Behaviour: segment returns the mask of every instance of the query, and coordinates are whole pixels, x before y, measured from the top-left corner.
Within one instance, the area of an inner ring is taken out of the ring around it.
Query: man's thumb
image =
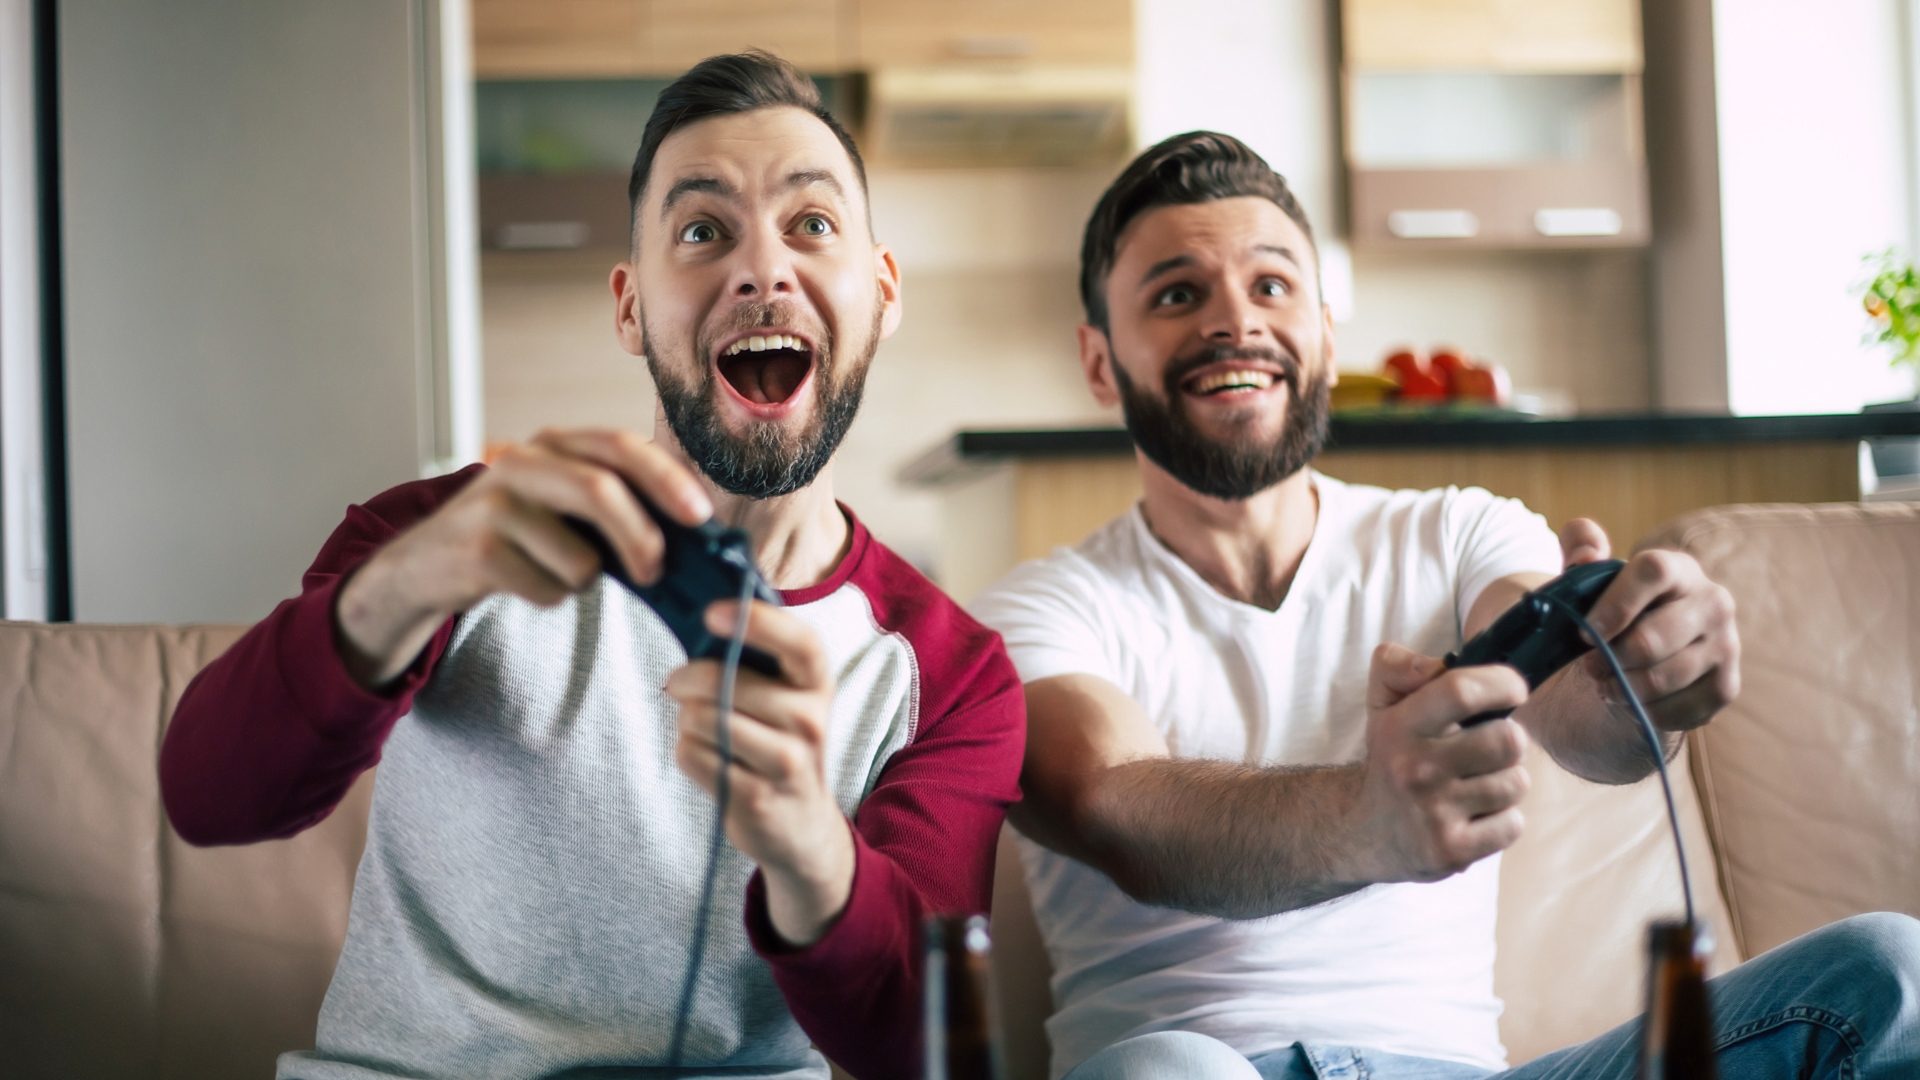
[[[1560,531],[1559,538],[1563,554],[1563,566],[1569,568],[1576,565],[1604,560],[1611,555],[1611,547],[1607,535],[1597,522],[1586,518],[1576,518],[1567,522]]]

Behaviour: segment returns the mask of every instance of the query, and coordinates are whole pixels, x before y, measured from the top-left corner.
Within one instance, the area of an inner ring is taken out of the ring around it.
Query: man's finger
[[[750,604],[745,643],[773,657],[778,663],[783,681],[790,687],[805,690],[816,690],[826,687],[832,681],[823,647],[817,634],[796,616],[764,602],[755,601]],[[707,628],[718,636],[729,637],[734,633],[739,609],[739,601],[727,600],[710,605],[705,615]]]
[[[730,754],[736,766],[780,784],[806,768],[807,750],[793,736],[760,722],[752,715],[735,711],[728,726]],[[680,714],[680,730],[683,737],[700,742],[718,754],[718,711],[713,704],[684,705]]]
[[[589,585],[600,569],[600,560],[593,548],[563,524],[557,516],[537,506],[520,503],[494,519],[495,529],[515,548],[571,592]]]
[[[1563,554],[1563,566],[1569,568],[1576,565],[1604,560],[1610,557],[1611,549],[1610,542],[1605,532],[1597,522],[1586,518],[1576,518],[1568,521],[1561,529],[1559,539]]]
[[[1455,805],[1470,818],[1479,819],[1520,805],[1530,788],[1530,776],[1524,767],[1516,765],[1461,781],[1449,792]]]
[[[1524,832],[1524,815],[1517,805],[1477,818],[1466,825],[1466,844],[1472,857],[1476,861],[1504,850],[1517,841]]]
[[[1523,759],[1527,744],[1527,736],[1520,724],[1507,717],[1464,729],[1446,738],[1436,750],[1437,758],[1450,775],[1464,779],[1490,774],[1514,767]]]
[[[654,443],[630,431],[598,430],[546,430],[535,436],[534,442],[564,454],[592,461],[620,473],[664,513],[685,525],[697,525],[713,516],[712,500],[690,470]]]
[[[744,668],[738,674],[733,697],[733,709],[772,730],[800,736],[811,742],[819,742],[822,734],[810,708],[817,700],[817,691],[796,689],[781,681]],[[706,659],[691,662],[671,674],[664,688],[666,693],[684,706],[717,707],[722,663],[716,660]]]
[[[561,580],[513,544],[503,542],[501,553],[489,562],[489,570],[495,578],[489,585],[489,591],[510,593],[543,607],[551,607],[560,603],[575,591],[572,586]]]
[[[535,444],[515,448],[495,464],[498,482],[517,499],[557,512],[585,519],[597,527],[637,581],[649,582],[657,578],[665,542],[658,527],[646,514],[619,475],[606,467]]]
[[[1443,662],[1396,644],[1387,643],[1377,647],[1373,653],[1368,688],[1368,707],[1376,709],[1389,707],[1430,682],[1445,670]]]
[[[1412,712],[1408,728],[1412,733],[1429,737],[1439,736],[1461,721],[1483,713],[1518,708],[1529,697],[1525,679],[1513,668],[1503,665],[1478,665],[1448,671],[1408,696],[1396,707]]]
[[[1675,599],[1691,588],[1704,585],[1706,580],[1697,563],[1685,553],[1652,548],[1634,555],[1587,613],[1588,623],[1610,641],[1619,635],[1648,609]]]

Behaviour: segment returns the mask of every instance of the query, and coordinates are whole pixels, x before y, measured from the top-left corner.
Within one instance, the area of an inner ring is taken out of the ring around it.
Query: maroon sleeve
[[[1025,706],[1020,680],[997,635],[979,625],[910,567],[875,543],[881,581],[856,579],[873,603],[879,624],[908,638],[921,676],[921,725],[914,741],[893,756],[854,819],[856,867],[848,906],[820,940],[798,951],[785,946],[770,923],[762,877],[756,872],[749,886],[746,919],[753,946],[768,962],[793,1015],[822,1053],[861,1080],[916,1078],[921,1074],[921,923],[927,915],[988,912],[998,835],[1007,807],[1019,798],[1018,780],[1025,740]]]
[[[349,676],[335,646],[333,609],[337,590],[350,572],[393,536],[435,510],[485,467],[476,465],[447,476],[401,485],[349,510],[303,578],[301,595],[284,602],[198,675],[186,689],[165,734],[159,760],[161,794],[170,821],[181,837],[196,845],[237,844],[292,835],[326,818],[360,774],[377,762],[385,739],[437,662],[451,633],[451,618],[400,680],[378,694],[361,688]]]

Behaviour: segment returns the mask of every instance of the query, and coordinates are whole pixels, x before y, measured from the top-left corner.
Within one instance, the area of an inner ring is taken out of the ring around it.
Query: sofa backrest
[[[157,789],[156,758],[161,736],[186,683],[241,633],[237,627],[54,626],[0,622],[0,976],[0,1041],[8,1077],[261,1078],[271,1076],[278,1052],[312,1045],[316,1015],[344,937],[352,879],[363,845],[371,777],[363,777],[329,820],[293,839],[238,848],[194,849],[180,840],[165,821]]]
[[[1750,957],[1840,918],[1881,909],[1920,916],[1920,503],[1732,506],[1690,513],[1661,530],[1647,543],[1687,551],[1733,593],[1743,650],[1743,690],[1737,702],[1694,738],[1694,767],[1741,953]]]

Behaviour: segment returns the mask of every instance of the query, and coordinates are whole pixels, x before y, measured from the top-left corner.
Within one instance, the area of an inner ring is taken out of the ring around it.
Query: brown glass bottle
[[[1643,1027],[1643,1045],[1639,1075],[1642,1080],[1718,1080],[1714,1032],[1705,982],[1705,958],[1710,949],[1697,925],[1681,921],[1652,923],[1649,930],[1648,1004]]]
[[[993,1037],[989,992],[990,936],[985,916],[930,916],[925,923],[925,1067],[924,1080],[1000,1080],[999,1058]]]

